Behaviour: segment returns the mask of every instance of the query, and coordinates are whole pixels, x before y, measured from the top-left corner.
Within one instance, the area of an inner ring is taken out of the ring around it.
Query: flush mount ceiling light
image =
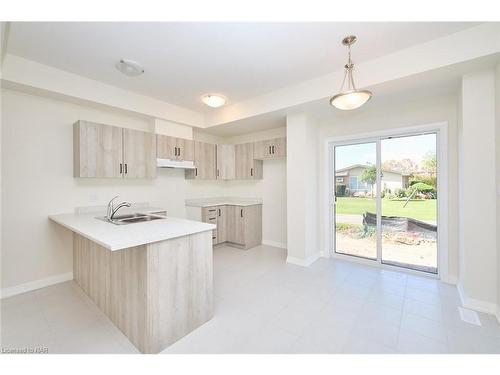
[[[201,100],[208,106],[213,108],[217,108],[222,106],[226,104],[227,100],[224,96],[216,94],[207,94],[203,96],[202,96]]]
[[[144,69],[142,65],[137,62],[131,60],[125,59],[120,59],[120,61],[116,63],[116,68],[122,73],[126,75],[131,77],[138,76],[144,73]]]
[[[335,107],[342,110],[352,110],[360,107],[366,103],[372,96],[372,92],[365,90],[357,90],[354,83],[353,74],[354,64],[352,63],[351,56],[351,45],[355,43],[358,37],[352,35],[347,37],[342,40],[342,44],[348,47],[348,61],[344,68],[345,68],[344,77],[339,94],[333,96],[330,100],[330,104]],[[347,79],[347,88],[344,92],[344,86]]]

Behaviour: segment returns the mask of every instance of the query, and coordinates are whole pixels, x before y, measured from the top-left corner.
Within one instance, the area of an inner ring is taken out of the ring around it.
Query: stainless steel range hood
[[[160,168],[166,168],[187,169],[195,169],[194,162],[192,161],[183,161],[168,159],[163,159],[157,158],[157,167]]]

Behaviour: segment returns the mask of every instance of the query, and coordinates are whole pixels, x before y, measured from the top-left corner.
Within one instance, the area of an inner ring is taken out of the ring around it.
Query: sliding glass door
[[[377,146],[375,142],[352,144],[335,147],[335,166],[334,170],[335,202],[334,208],[335,216],[335,250],[338,253],[377,260],[377,253],[376,232],[374,227],[365,225],[366,215],[376,215],[376,207],[377,203],[376,196],[376,154]]]
[[[334,249],[335,253],[366,258],[382,263],[436,274],[438,270],[437,215],[437,133],[433,133],[375,138],[363,143],[345,143],[333,145],[333,180],[334,192],[333,219]]]

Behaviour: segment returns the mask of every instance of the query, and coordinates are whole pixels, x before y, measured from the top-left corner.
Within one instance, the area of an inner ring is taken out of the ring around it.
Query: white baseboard
[[[453,285],[457,285],[458,284],[458,280],[457,277],[453,276],[442,276],[441,279],[442,282]]]
[[[306,258],[302,258],[287,256],[286,262],[292,264],[307,267],[309,266],[317,260],[320,256],[320,254],[319,253]]]
[[[5,298],[28,292],[34,290],[38,289],[63,282],[68,281],[73,279],[73,272],[57,275],[42,279],[2,289],[1,292],[0,298]]]
[[[480,312],[494,315],[498,318],[498,310],[497,304],[472,298],[471,298],[466,295],[462,285],[459,281],[457,287],[459,294],[463,307]]]
[[[263,238],[262,243],[264,245],[280,248],[286,249],[287,247],[286,243],[282,243],[274,241],[268,240],[264,240]]]

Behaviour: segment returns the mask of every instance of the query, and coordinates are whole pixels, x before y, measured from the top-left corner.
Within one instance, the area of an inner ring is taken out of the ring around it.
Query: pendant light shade
[[[370,100],[372,96],[371,92],[367,90],[357,90],[354,83],[353,74],[354,64],[352,63],[351,56],[351,45],[356,42],[357,38],[354,36],[349,36],[343,39],[342,44],[348,47],[348,61],[344,68],[345,68],[344,77],[339,94],[333,96],[330,100],[331,105],[341,110],[352,110],[360,107]],[[344,91],[344,87],[347,80],[347,90]]]

